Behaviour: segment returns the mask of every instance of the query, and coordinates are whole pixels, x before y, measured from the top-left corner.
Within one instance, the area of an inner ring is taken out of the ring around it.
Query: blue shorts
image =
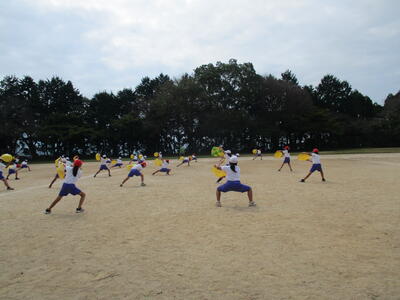
[[[139,172],[137,169],[131,169],[128,175],[128,177],[139,176],[141,176],[140,170]]]
[[[162,168],[158,171],[163,172],[168,172],[172,169],[165,168]]]
[[[124,165],[122,163],[118,163],[114,165],[114,167],[118,167]]]
[[[226,183],[218,187],[217,190],[223,192],[233,191],[240,192],[246,192],[250,190],[251,188],[251,187],[240,183],[240,181],[227,181]]]
[[[284,163],[290,163],[290,157],[286,157],[285,156],[283,164]]]
[[[3,180],[4,179],[3,174],[0,170],[0,180]]]
[[[80,193],[81,191],[74,185],[76,184],[71,184],[63,183],[62,187],[59,193],[59,196],[67,196],[69,194],[76,195]]]
[[[190,161],[188,160],[183,160],[182,163],[188,163]]]
[[[100,170],[109,170],[107,166],[105,165],[101,165],[100,168]]]
[[[16,170],[14,169],[9,169],[8,171],[8,175],[15,174],[16,172]]]
[[[21,168],[27,168],[29,166],[25,165],[21,165]]]
[[[322,167],[321,164],[313,164],[310,170],[310,174],[311,173],[315,171],[319,171],[320,172],[322,171]]]

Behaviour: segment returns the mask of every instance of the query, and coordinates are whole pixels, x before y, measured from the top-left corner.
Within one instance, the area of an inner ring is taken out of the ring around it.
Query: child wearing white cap
[[[100,167],[96,174],[94,176],[95,178],[97,174],[103,170],[107,170],[110,177],[111,175],[110,170],[107,165],[107,160],[108,160],[106,155],[103,155],[100,160]]]
[[[121,168],[122,164],[123,165],[122,159],[120,156],[117,160],[116,164],[114,164],[111,168],[117,167]]]
[[[244,193],[242,192],[247,192],[249,201],[249,207],[256,206],[256,204],[253,200],[252,190],[250,186],[245,185],[240,182],[240,169],[238,165],[237,167],[238,162],[238,158],[235,156],[231,156],[229,160],[229,165],[225,166],[215,165],[216,168],[223,171],[227,173],[227,182],[217,188],[216,195],[217,200],[216,204],[217,208],[222,206],[220,200],[221,196],[221,192],[225,192],[234,191]]]

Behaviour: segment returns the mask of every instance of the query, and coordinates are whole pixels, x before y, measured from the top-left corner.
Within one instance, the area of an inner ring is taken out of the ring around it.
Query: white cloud
[[[380,101],[388,93],[399,88],[399,78],[390,78],[398,74],[399,56],[396,50],[400,45],[400,24],[395,13],[400,6],[396,1],[355,0],[351,2],[345,1],[292,0],[288,1],[262,0],[245,1],[239,0],[202,1],[198,0],[154,1],[130,0],[37,0],[33,1],[14,2],[13,10],[8,19],[19,30],[12,34],[6,34],[4,29],[0,29],[1,38],[8,44],[0,47],[4,55],[0,62],[5,68],[1,72],[18,73],[20,69],[38,76],[58,74],[66,76],[83,91],[91,94],[103,89],[118,90],[127,85],[137,84],[141,78],[147,75],[151,76],[163,72],[175,77],[202,64],[236,58],[241,62],[253,62],[258,72],[278,75],[288,68],[295,72],[303,84],[316,84],[325,73],[332,73],[354,84],[356,88]],[[383,86],[365,74],[368,69],[378,73],[385,72],[387,81]],[[27,58],[33,59],[29,64],[20,62]],[[19,22],[25,15],[30,23]],[[21,61],[12,63],[18,56]],[[28,45],[17,45],[26,41]],[[21,15],[21,11],[30,11]]]

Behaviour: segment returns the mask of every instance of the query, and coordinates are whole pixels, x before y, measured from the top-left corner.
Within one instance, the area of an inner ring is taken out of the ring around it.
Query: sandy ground
[[[241,158],[242,182],[252,186],[257,207],[248,208],[246,194],[230,192],[222,196],[222,208],[215,207],[215,179],[210,169],[215,159],[202,159],[188,167],[173,167],[173,176],[150,175],[155,168],[151,165],[144,170],[146,187],[140,187],[138,176],[130,180],[122,189],[118,185],[127,174],[126,168],[112,171],[113,177],[108,177],[104,171],[96,178],[91,177],[99,165],[92,162],[84,165],[84,177],[77,184],[87,195],[84,214],[75,214],[78,197],[67,196],[53,210],[52,215],[44,215],[43,211],[57,195],[61,182],[57,182],[52,189],[46,188],[55,173],[53,165],[32,165],[32,172],[22,171],[20,181],[9,180],[15,191],[5,191],[1,185],[0,198],[0,299],[263,299],[400,299],[400,187],[399,182],[400,154],[374,154],[370,155],[332,155],[321,156],[327,182],[323,183],[316,172],[305,184],[297,182],[307,173],[310,166],[308,162],[293,161],[295,172],[291,174],[287,167],[277,173],[281,161],[270,157],[260,161],[253,161],[249,158]]]

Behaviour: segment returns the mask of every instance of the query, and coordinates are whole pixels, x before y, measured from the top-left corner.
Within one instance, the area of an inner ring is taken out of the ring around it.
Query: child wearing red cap
[[[75,185],[77,181],[82,175],[81,167],[83,163],[81,160],[78,159],[73,162],[73,167],[69,166],[66,166],[66,173],[63,185],[57,197],[45,211],[45,214],[50,214],[53,207],[65,196],[69,194],[76,195],[80,195],[80,199],[78,207],[76,209],[76,213],[80,213],[84,211],[82,205],[85,199],[86,194],[76,187]]]
[[[129,179],[134,176],[140,176],[141,178],[141,186],[145,186],[144,180],[144,176],[141,172],[147,165],[147,163],[146,162],[142,162],[138,164],[134,166],[133,166],[128,175],[123,181],[120,185],[121,188],[125,182]]]
[[[284,150],[280,150],[282,153],[284,157],[284,160],[281,166],[278,171],[282,171],[281,170],[284,165],[284,164],[288,164],[289,167],[291,172],[293,171],[290,163],[290,152],[289,154],[290,147],[285,145]]]
[[[322,181],[326,181],[324,177],[324,175],[321,164],[320,159],[319,150],[316,148],[314,148],[312,152],[313,153],[310,153],[311,156],[312,166],[307,176],[300,180],[300,182],[305,182],[306,179],[315,171],[319,171],[321,175],[322,179]]]

